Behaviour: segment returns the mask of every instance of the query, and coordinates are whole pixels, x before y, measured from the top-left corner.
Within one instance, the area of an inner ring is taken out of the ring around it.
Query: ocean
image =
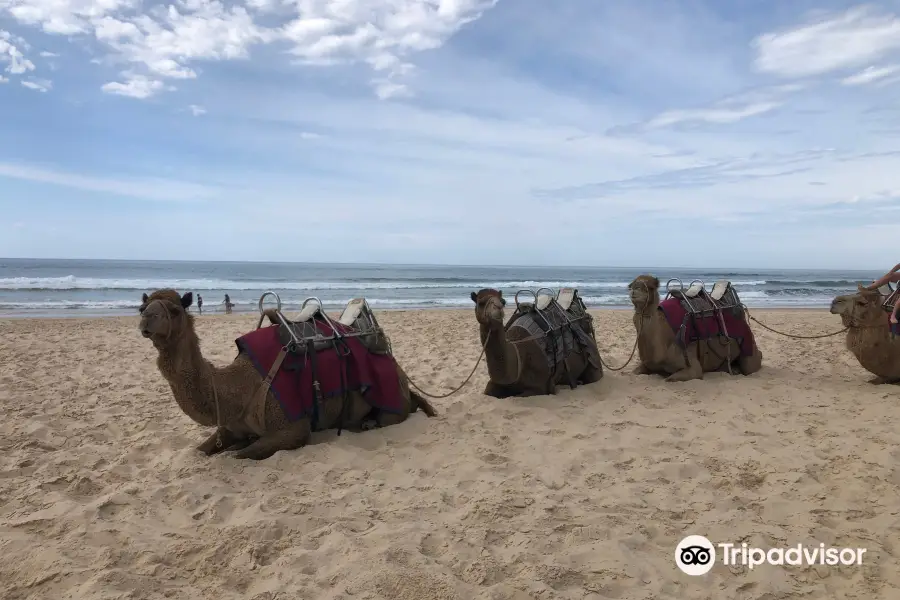
[[[835,295],[852,292],[857,282],[869,282],[883,273],[873,271],[844,271],[752,269],[746,270],[706,270],[665,268],[428,266],[220,262],[0,259],[0,316],[86,316],[135,314],[143,293],[166,287],[204,297],[203,313],[224,312],[224,294],[229,294],[237,312],[256,311],[260,295],[269,290],[278,292],[286,309],[297,310],[306,297],[317,296],[329,310],[340,310],[351,298],[364,296],[375,309],[472,307],[470,292],[489,287],[499,289],[511,300],[519,289],[576,287],[589,307],[630,307],[626,286],[637,274],[652,273],[664,283],[670,278],[681,278],[686,286],[694,279],[701,279],[710,288],[716,279],[730,278],[747,307],[827,307]]]

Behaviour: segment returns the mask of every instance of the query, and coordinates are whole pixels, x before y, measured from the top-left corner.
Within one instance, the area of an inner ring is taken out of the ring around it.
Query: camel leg
[[[601,380],[604,374],[602,368],[603,367],[596,367],[588,362],[580,377],[581,382],[584,384],[590,384]]]
[[[214,455],[224,451],[235,444],[240,442],[245,439],[224,428],[218,428],[209,438],[197,447],[198,450],[208,456]],[[222,445],[218,449],[216,445],[218,437],[221,436]]]
[[[376,421],[378,427],[386,427],[398,424],[407,420],[409,414],[408,412],[402,413],[391,413],[379,410],[377,413],[375,421]]]
[[[680,382],[703,378],[703,370],[699,355],[699,344],[695,342],[687,348],[687,352],[689,359],[689,364],[683,368],[673,373],[666,378],[666,382]]]
[[[263,460],[282,450],[294,450],[306,445],[311,439],[311,425],[309,419],[302,419],[292,423],[284,429],[265,434],[245,448],[235,454],[235,458],[242,459]]]
[[[225,449],[227,451],[236,451],[241,450],[245,448],[257,440],[259,436],[255,436],[248,437],[238,441]]]
[[[644,363],[640,362],[632,371],[632,374],[637,375],[649,375],[654,374]]]
[[[878,385],[895,384],[900,383],[900,378],[886,378],[877,376],[869,380],[866,382],[874,385]]]
[[[489,380],[482,394],[496,398],[507,398],[514,395],[507,387]]]
[[[762,363],[762,353],[758,348],[754,348],[754,352],[749,356],[742,356],[737,360],[740,371],[744,375],[749,375],[757,372],[761,369]]]

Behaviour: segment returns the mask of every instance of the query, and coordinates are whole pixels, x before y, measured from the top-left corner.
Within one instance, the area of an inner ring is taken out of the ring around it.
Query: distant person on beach
[[[230,298],[228,294],[225,294],[225,298],[224,302],[225,306],[225,310],[226,314],[230,314],[232,313],[232,309],[234,305],[235,304],[231,303]]]
[[[197,299],[197,305],[199,313],[202,314],[202,306],[203,302],[202,298],[203,297],[198,294]]]
[[[892,270],[868,286],[864,288],[871,291],[879,290],[877,289],[888,283],[897,283],[900,279],[900,264],[897,264]],[[897,315],[900,310],[900,294],[894,304],[892,312],[890,316],[890,323],[895,324],[899,323]]]

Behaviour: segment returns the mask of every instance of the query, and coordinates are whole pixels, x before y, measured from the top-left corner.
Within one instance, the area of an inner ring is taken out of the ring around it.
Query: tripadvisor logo
[[[807,565],[823,565],[827,566],[848,565],[861,565],[866,548],[843,548],[827,547],[822,543],[816,546],[807,546],[800,544],[787,548],[771,548],[767,550],[752,547],[745,543],[740,544],[726,543],[713,544],[705,536],[691,535],[681,540],[675,549],[675,561],[680,570],[689,575],[694,576],[704,575],[710,571],[716,562],[717,556],[721,555],[722,565],[742,565],[752,569],[763,564],[796,566]]]

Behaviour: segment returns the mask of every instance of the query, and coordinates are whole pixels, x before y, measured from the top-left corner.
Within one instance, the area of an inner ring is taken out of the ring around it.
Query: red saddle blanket
[[[364,398],[372,407],[391,413],[402,413],[405,407],[401,392],[396,362],[392,356],[371,354],[356,337],[345,337],[338,345],[340,352],[333,347],[320,350],[316,353],[315,369],[323,401],[342,394],[343,390],[362,392]],[[272,381],[271,389],[289,420],[294,421],[306,417],[317,418],[319,408],[315,404],[313,363],[305,352],[297,354],[289,352],[285,357],[279,370]],[[263,379],[267,376],[282,347],[278,332],[279,326],[271,325],[246,334],[235,341],[239,350],[246,353]],[[316,326],[323,335],[331,335],[330,326],[316,320]],[[351,330],[336,323],[337,328],[345,333]]]
[[[664,314],[669,324],[678,337],[679,343],[685,346],[695,341],[712,338],[722,333],[718,317],[714,316],[702,317],[689,315],[687,311],[677,298],[670,298],[660,303],[659,308]],[[747,356],[752,355],[755,344],[753,334],[746,320],[738,318],[730,310],[726,310],[721,313],[729,337],[736,340],[740,346],[741,356]],[[678,335],[683,323],[685,328],[683,337]]]

